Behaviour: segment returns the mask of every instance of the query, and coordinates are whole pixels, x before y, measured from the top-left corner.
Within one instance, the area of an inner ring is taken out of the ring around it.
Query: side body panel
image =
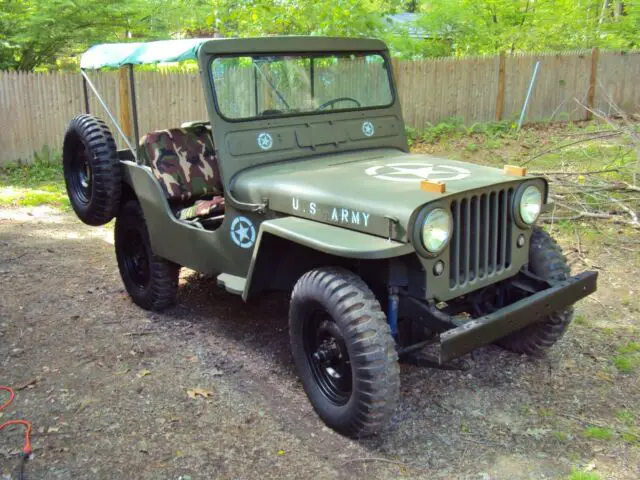
[[[273,217],[273,213],[263,214],[235,210],[231,205],[226,206],[225,219],[221,226],[213,231],[204,230],[176,219],[156,180],[147,167],[137,165],[131,162],[123,162],[125,182],[132,187],[143,210],[153,251],[160,256],[197,271],[209,274],[226,273],[241,277],[247,277],[256,258],[264,235],[273,235],[295,244],[332,256],[354,259],[382,259],[408,254],[414,249],[409,245],[304,219],[289,216],[278,218]],[[242,236],[238,233],[240,229],[246,229]]]
[[[130,162],[123,162],[125,181],[133,188],[144,213],[152,249],[157,255],[202,273],[215,274],[223,272],[244,277],[247,273],[253,248],[260,223],[264,220],[266,216],[248,212],[239,212],[230,206],[227,207],[224,221],[220,227],[214,231],[208,231],[185,223],[176,219],[155,178],[147,167],[136,165]],[[231,227],[236,218],[242,219],[236,222],[235,226],[244,225],[249,229],[246,233],[250,236],[240,246],[235,242],[231,232]],[[253,226],[254,230],[253,237],[249,226]]]

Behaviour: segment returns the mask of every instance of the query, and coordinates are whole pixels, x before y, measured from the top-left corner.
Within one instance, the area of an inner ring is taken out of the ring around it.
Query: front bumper
[[[447,315],[433,306],[429,307],[427,312],[428,320],[423,316],[417,317],[431,323],[436,322],[441,325],[450,324],[459,325],[443,332],[439,335],[439,349],[436,362],[441,365],[476,348],[493,342],[523,328],[552,313],[566,308],[595,291],[597,286],[597,272],[584,272],[507,306],[497,311],[479,318],[463,322]]]

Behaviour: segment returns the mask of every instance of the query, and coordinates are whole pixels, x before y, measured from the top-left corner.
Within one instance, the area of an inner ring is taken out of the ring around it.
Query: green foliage
[[[573,322],[574,324],[581,325],[585,325],[588,323],[586,318],[585,315],[581,314],[576,314],[574,317]]]
[[[238,36],[242,37],[272,35],[317,35],[340,36],[376,36],[382,32],[382,14],[389,10],[391,2],[371,0],[367,1],[355,0],[334,0],[330,2],[319,2],[311,0],[288,1],[256,0],[245,1],[229,0],[222,0],[215,3],[214,15],[209,18],[216,30],[226,36]]]
[[[82,52],[90,45],[101,42],[120,42],[132,39],[137,41],[169,37],[174,32],[188,29],[199,16],[207,2],[203,1],[194,2],[161,0],[131,0],[124,2],[117,0],[47,0],[43,1],[25,0],[3,0],[0,12],[0,69],[32,70],[37,67],[54,68],[74,66],[74,60],[59,60]]]
[[[601,440],[609,440],[613,437],[613,433],[610,429],[601,427],[591,426],[583,430],[583,435],[587,438]]]
[[[606,2],[604,9],[602,0],[587,0],[579,2],[572,0],[549,0],[541,3],[528,0],[433,0],[424,4],[423,10],[424,14],[419,23],[420,27],[434,36],[446,40],[450,46],[449,54],[458,55],[481,54],[492,54],[501,51],[513,52],[578,49],[596,47],[619,49],[630,49],[638,46],[637,30],[640,25],[640,5],[636,2],[624,2],[624,10],[619,9],[622,2]]]
[[[428,123],[426,127],[419,136],[422,141],[429,143],[433,143],[440,140],[445,137],[454,137],[463,134],[465,130],[463,123],[463,119],[459,117],[451,117],[451,118],[439,123],[435,124]]]
[[[477,135],[487,137],[485,147],[491,149],[501,148],[504,145],[497,139],[501,138],[512,137],[516,133],[514,124],[505,121],[501,122],[475,123],[470,126],[466,126],[461,117],[452,117],[436,124],[427,123],[427,127],[420,131],[411,127],[406,127],[407,136],[411,146],[417,139],[427,143],[436,143],[444,139],[459,138],[465,136],[472,136]],[[465,147],[468,151],[475,152],[481,147],[475,143],[470,143]]]
[[[130,0],[0,0],[0,69],[77,69],[77,55],[94,43],[193,37],[228,36],[303,35],[367,36],[385,39],[395,56],[407,58],[419,58],[450,55],[491,54],[504,50],[510,52],[577,49],[596,46],[614,49],[630,49],[639,47],[640,2],[625,2],[609,1],[604,9],[602,0],[550,0],[543,2],[528,0],[440,0],[401,2],[386,0],[337,0],[321,2],[312,0]],[[391,24],[386,20],[391,13],[414,12],[419,15],[413,25]]]
[[[41,153],[35,155],[33,163],[27,164],[16,163],[0,169],[0,206],[28,206],[49,205],[66,209],[70,208],[63,177],[60,155],[45,148]]]
[[[640,435],[636,430],[635,432],[631,431],[626,431],[621,434],[622,439],[627,443],[632,444],[640,444]]]
[[[627,410],[620,410],[616,412],[616,417],[619,421],[625,425],[633,426],[636,422],[636,416],[631,411]]]
[[[419,137],[419,133],[418,129],[405,125],[405,133],[409,147],[412,147],[418,139]]]
[[[617,355],[613,357],[613,363],[617,370],[622,373],[632,373],[639,364],[640,366],[640,343],[632,341],[622,345],[617,348]]]
[[[567,442],[571,440],[571,435],[565,432],[561,431],[553,431],[552,433],[552,437],[557,440],[561,442]]]
[[[589,472],[581,471],[574,469],[568,478],[568,480],[601,480],[600,475],[594,472]]]
[[[618,347],[617,351],[621,354],[632,354],[640,352],[640,343],[632,341]]]

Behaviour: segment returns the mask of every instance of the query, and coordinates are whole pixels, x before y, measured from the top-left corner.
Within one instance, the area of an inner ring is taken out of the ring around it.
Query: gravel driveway
[[[110,227],[91,228],[81,224],[70,214],[44,207],[0,210],[0,384],[20,388],[12,406],[2,411],[2,421],[23,417],[32,420],[34,457],[26,466],[30,479],[80,479],[345,478],[417,478],[521,479],[566,478],[573,468],[594,469],[606,478],[640,478],[638,443],[593,440],[580,433],[594,422],[609,422],[618,408],[638,409],[638,375],[598,377],[604,361],[597,342],[575,326],[546,359],[535,361],[488,346],[465,358],[468,370],[446,371],[403,366],[401,402],[388,432],[376,438],[358,442],[341,437],[324,427],[310,406],[295,373],[288,347],[286,298],[282,295],[268,296],[248,305],[217,287],[214,279],[183,270],[178,305],[158,314],[136,308],[125,293],[117,271]],[[18,463],[17,453],[22,445],[22,429],[0,431],[0,478],[10,478]],[[588,318],[599,315],[596,304],[583,301],[577,310]]]

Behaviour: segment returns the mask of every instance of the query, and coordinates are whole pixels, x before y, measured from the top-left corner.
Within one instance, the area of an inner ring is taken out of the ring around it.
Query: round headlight
[[[450,214],[445,210],[441,208],[435,208],[428,213],[425,219],[422,229],[422,241],[425,249],[431,253],[438,253],[445,247],[451,236],[452,228],[452,219]]]
[[[531,225],[536,221],[541,211],[542,201],[542,194],[538,187],[531,185],[526,187],[522,194],[520,201],[519,210],[520,217],[524,223]]]

